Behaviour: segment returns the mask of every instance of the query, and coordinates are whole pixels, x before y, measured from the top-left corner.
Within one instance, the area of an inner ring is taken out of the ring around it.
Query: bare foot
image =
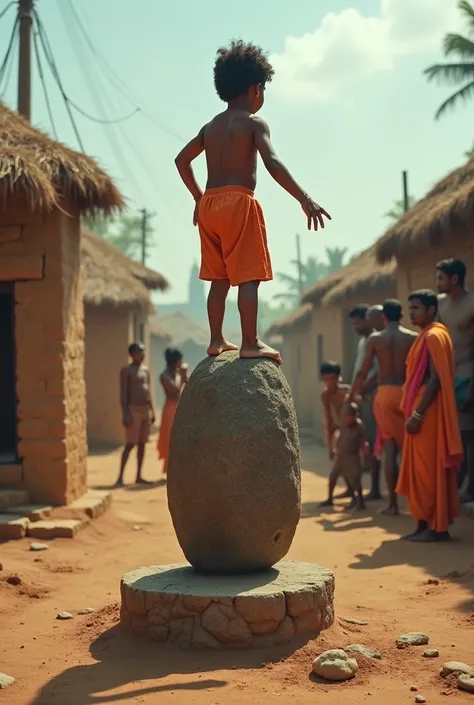
[[[125,486],[123,479],[119,478],[116,483],[115,482],[114,488],[121,488]]]
[[[380,491],[371,489],[365,496],[364,499],[367,501],[375,501],[383,499],[383,497]]]
[[[328,499],[322,502],[318,505],[320,508],[331,507],[333,506],[333,501],[332,499]]]
[[[243,344],[240,350],[240,357],[244,359],[257,359],[264,358],[273,359],[278,365],[282,365],[282,359],[279,351],[270,347],[258,339],[257,344],[250,346]]]
[[[399,512],[398,507],[394,506],[390,506],[385,509],[380,511],[379,514],[381,515],[394,516],[398,516]]]
[[[150,485],[154,484],[153,481],[149,481],[141,477],[138,477],[136,480],[136,484]]]
[[[335,496],[335,499],[339,500],[340,499],[348,499],[346,498],[352,499],[354,496],[353,490],[348,489]]]
[[[218,341],[211,341],[207,351],[208,356],[218,356],[225,352],[230,351],[239,351],[239,346],[228,342],[224,340],[220,340]]]

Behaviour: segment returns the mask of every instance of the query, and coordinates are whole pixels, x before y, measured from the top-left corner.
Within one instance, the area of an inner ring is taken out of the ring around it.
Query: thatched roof
[[[29,122],[0,102],[0,198],[3,202],[3,207],[13,197],[25,199],[32,211],[47,211],[57,206],[61,207],[61,199],[65,197],[83,214],[95,215],[114,211],[123,207],[124,203],[122,196],[109,177],[91,157],[76,152],[53,140],[44,133],[32,127]]]
[[[295,332],[304,328],[310,321],[313,308],[312,304],[307,303],[300,306],[282,319],[272,324],[266,332],[266,336],[282,336],[290,332]]]
[[[83,228],[81,236],[81,259],[83,270],[84,294],[84,301],[88,304],[98,306],[105,304],[116,306],[137,306],[152,309],[149,289],[167,289],[168,283],[161,275],[133,261],[122,252],[106,241],[87,230]]]
[[[153,320],[149,320],[149,326],[150,334],[153,336],[161,339],[168,342],[171,341],[171,335]]]
[[[380,292],[382,296],[395,295],[395,277],[396,261],[392,260],[386,264],[381,265],[376,261],[375,248],[371,247],[363,253],[345,268],[343,268],[344,276],[337,285],[331,288],[322,300],[322,305],[337,305],[349,298],[357,298],[362,301],[375,293]],[[388,291],[393,288],[393,292]]]
[[[209,335],[207,326],[202,325],[183,313],[178,311],[158,311],[153,318],[153,322],[162,329],[168,331],[174,346],[179,347],[183,347],[187,342],[191,342],[206,349],[209,344]]]
[[[446,239],[474,230],[474,156],[465,165],[453,171],[439,182],[394,225],[389,229],[376,245],[376,255],[379,262],[385,263],[396,257],[422,251]]]
[[[352,265],[350,264],[322,278],[304,292],[301,300],[303,304],[310,303],[314,305],[318,305],[324,297],[333,287],[337,285],[343,280],[345,270]]]

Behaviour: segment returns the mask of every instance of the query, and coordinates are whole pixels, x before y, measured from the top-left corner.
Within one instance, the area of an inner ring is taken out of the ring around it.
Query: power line
[[[38,33],[35,28],[33,35],[33,42],[34,50],[38,68],[38,71],[43,90],[46,105],[54,137],[58,141],[58,135],[55,124],[48,92],[45,80],[39,48],[38,43]]]
[[[0,20],[4,17],[8,10],[16,4],[15,0],[12,0],[11,2],[6,5],[4,9],[0,12]]]
[[[135,107],[135,111],[140,113],[165,133],[183,143],[187,142],[184,138],[163,124],[147,112],[132,99],[126,91],[130,89],[120,76],[104,57],[96,48],[92,41],[82,20],[74,6],[72,0],[66,0],[75,21],[79,29],[90,49],[108,71],[110,75],[108,77],[103,69],[104,75],[114,88],[123,95],[132,106]]]
[[[82,152],[85,153],[84,146],[75,120],[70,107],[68,97],[64,90],[62,82],[55,61],[46,31],[43,26],[36,9],[33,9],[33,14],[36,26],[35,29],[37,30],[42,47],[45,54],[46,60],[55,79],[62,96],[78,143]]]
[[[13,51],[17,41],[19,20],[16,16],[14,23],[8,46],[2,63],[0,67],[0,87],[2,86],[5,76],[8,76],[6,83],[1,95],[3,96],[9,83],[9,79],[13,62]]]

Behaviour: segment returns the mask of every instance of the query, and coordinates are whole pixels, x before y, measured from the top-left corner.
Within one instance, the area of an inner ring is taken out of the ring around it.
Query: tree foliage
[[[137,215],[127,214],[118,217],[113,217],[96,219],[84,218],[84,225],[97,235],[106,240],[124,252],[126,255],[135,260],[140,261],[142,257],[142,217]],[[154,229],[148,219],[146,230],[146,239],[145,256],[148,258],[149,253],[154,244]]]
[[[309,288],[320,279],[329,274],[339,269],[343,266],[347,248],[329,247],[325,247],[326,262],[320,260],[316,257],[308,257],[306,261],[301,263],[301,271],[302,287],[303,291]],[[273,298],[281,302],[292,309],[298,305],[300,298],[300,286],[297,260],[291,260],[290,263],[295,274],[290,274],[282,272],[277,272],[276,277],[279,282],[284,285],[285,290],[276,294]]]
[[[390,210],[384,214],[384,217],[389,219],[394,223],[398,221],[405,213],[405,205],[403,200],[396,200]],[[413,196],[409,195],[408,198],[408,209],[412,208],[415,204],[416,200]]]

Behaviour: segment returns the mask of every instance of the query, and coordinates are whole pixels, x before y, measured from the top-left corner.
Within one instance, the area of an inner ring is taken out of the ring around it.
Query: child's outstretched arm
[[[255,124],[255,138],[256,146],[261,156],[267,170],[276,182],[281,186],[300,203],[308,219],[308,229],[318,230],[318,226],[324,228],[324,217],[331,219],[331,216],[312,199],[308,195],[296,182],[288,170],[278,157],[271,142],[269,127],[265,120],[254,115],[253,119]]]
[[[202,191],[197,183],[191,164],[204,150],[204,126],[200,131],[197,136],[192,139],[181,151],[175,159],[175,163],[179,173],[185,185],[188,189],[197,203],[202,195]],[[196,211],[195,209],[194,223],[196,226]]]

